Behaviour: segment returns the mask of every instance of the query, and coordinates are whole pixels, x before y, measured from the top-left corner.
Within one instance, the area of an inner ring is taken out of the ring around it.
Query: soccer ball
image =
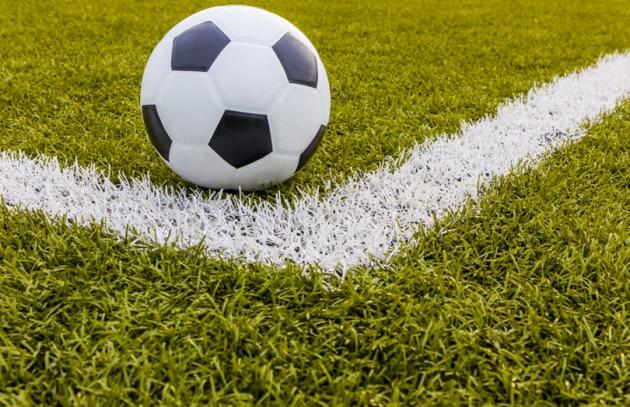
[[[330,91],[326,71],[315,48],[302,32],[283,18],[261,9],[244,6],[223,6],[208,9],[190,16],[171,29],[156,47],[148,60],[141,85],[141,101],[143,118],[150,139],[158,153],[169,167],[185,180],[206,188],[238,190],[260,190],[288,179],[301,169],[314,153],[324,134],[330,113]]]

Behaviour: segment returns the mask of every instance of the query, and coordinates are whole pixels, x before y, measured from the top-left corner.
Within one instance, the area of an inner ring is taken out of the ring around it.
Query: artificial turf
[[[99,227],[85,228],[49,221],[45,215],[0,208],[0,405],[192,405],[215,404],[371,405],[422,404],[453,405],[630,405],[630,323],[630,102],[599,124],[592,128],[586,138],[547,157],[540,167],[497,180],[480,201],[439,221],[436,227],[419,233],[417,245],[407,249],[386,266],[354,270],[345,281],[329,280],[315,273],[307,277],[291,265],[283,270],[209,259],[195,249],[180,251],[162,247],[136,247],[131,236],[117,241]]]
[[[296,188],[311,189],[345,179],[351,172],[373,170],[387,155],[393,155],[417,141],[458,130],[461,120],[474,120],[493,112],[499,103],[557,75],[594,62],[600,55],[630,47],[630,8],[625,0],[589,1],[521,1],[517,2],[470,0],[444,3],[440,1],[303,1],[275,0],[249,2],[281,14],[301,27],[318,48],[331,78],[333,106],[329,132],[314,159],[292,182],[275,189],[290,195]],[[204,1],[149,1],[57,0],[42,2],[3,0],[0,15],[0,148],[52,155],[84,165],[92,164],[116,177],[120,172],[128,176],[150,175],[155,183],[185,185],[162,164],[145,135],[139,108],[139,85],[144,65],[153,47],[170,27],[191,13],[220,3]]]
[[[282,270],[207,258],[199,249],[177,250],[167,247],[143,246],[132,236],[119,240],[98,226],[87,228],[48,219],[44,214],[19,212],[0,205],[0,405],[50,405],[349,404],[378,405],[413,404],[630,405],[630,324],[630,103],[590,130],[589,137],[552,155],[537,169],[499,179],[480,200],[438,222],[436,228],[420,232],[416,243],[387,265],[351,271],[342,283],[289,266]],[[625,1],[588,2],[418,1],[291,2],[274,0],[250,2],[281,14],[301,27],[317,46],[331,76],[333,107],[330,130],[317,154],[293,182],[278,188],[288,196],[297,188],[318,188],[356,171],[372,170],[384,157],[418,141],[458,129],[460,120],[473,120],[492,112],[505,98],[528,90],[533,84],[595,61],[601,54],[630,47],[630,9]],[[138,99],[141,71],[153,46],[176,21],[215,2],[25,1],[3,0],[0,14],[0,148],[52,155],[133,177],[149,173],[155,182],[182,185],[160,162],[143,132]]]

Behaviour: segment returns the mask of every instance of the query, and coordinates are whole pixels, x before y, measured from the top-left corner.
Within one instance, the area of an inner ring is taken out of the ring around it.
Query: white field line
[[[0,152],[0,194],[7,205],[28,210],[42,210],[53,217],[64,216],[84,224],[103,221],[111,231],[121,233],[131,226],[148,240],[160,243],[174,242],[183,247],[204,241],[211,255],[277,265],[290,261],[300,264],[318,264],[324,271],[333,272],[386,259],[412,238],[420,225],[430,226],[434,215],[439,216],[449,209],[455,209],[477,195],[479,184],[506,173],[523,159],[533,163],[542,155],[569,140],[574,140],[584,135],[583,122],[596,120],[630,95],[630,53],[608,55],[591,67],[556,79],[550,84],[531,90],[526,97],[507,102],[498,108],[496,115],[471,124],[463,124],[459,134],[445,135],[402,153],[397,160],[388,160],[377,170],[343,183],[321,198],[306,194],[295,199],[292,205],[265,202],[249,206],[233,196],[217,195],[209,197],[153,186],[147,178],[115,184],[92,167],[62,166],[56,159],[44,157],[30,158],[20,153]]]

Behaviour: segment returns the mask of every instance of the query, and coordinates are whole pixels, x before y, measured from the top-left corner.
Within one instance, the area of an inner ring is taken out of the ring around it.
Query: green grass
[[[250,2],[276,12],[297,23],[316,44],[329,71],[334,96],[330,129],[318,153],[293,182],[278,188],[285,192],[322,186],[331,180],[343,180],[350,172],[372,170],[385,157],[426,138],[459,129],[460,120],[473,120],[492,112],[506,98],[529,90],[535,82],[548,81],[554,76],[594,62],[602,54],[630,47],[630,9],[626,0],[590,1],[552,1],[542,0],[517,2],[472,0],[443,3],[439,1],[304,1],[275,0]],[[150,174],[155,183],[183,184],[161,163],[145,135],[139,111],[139,85],[144,65],[152,48],[172,25],[191,13],[218,3],[205,1],[161,1],[142,2],[90,0],[46,2],[3,0],[0,17],[0,148],[52,155],[83,164],[95,164],[101,169],[132,176]]]
[[[155,246],[139,247],[134,238],[115,239],[97,225],[89,229],[49,219],[41,213],[20,213],[0,205],[0,405],[200,405],[204,404],[385,405],[407,404],[476,405],[630,405],[630,174],[630,101],[593,129],[587,138],[555,153],[537,169],[499,179],[478,202],[440,221],[434,229],[419,232],[417,246],[407,248],[387,266],[352,271],[343,283],[317,275],[306,277],[291,265],[282,270],[206,258],[199,249],[181,250]],[[383,158],[424,139],[458,130],[460,120],[474,120],[494,111],[505,98],[527,91],[533,84],[593,62],[604,53],[630,47],[630,8],[627,1],[586,2],[420,1],[386,2],[339,2],[274,0],[253,2],[293,20],[316,44],[328,68],[333,88],[333,112],[330,129],[320,150],[293,182],[278,188],[289,195],[296,187],[313,188],[377,166]],[[182,185],[160,162],[145,135],[139,112],[139,83],[148,54],[168,28],[191,13],[215,2],[33,1],[3,0],[0,16],[0,148],[52,155],[133,177],[150,173],[155,182]]]
[[[178,251],[161,247],[133,248],[127,240],[117,242],[98,228],[81,228],[49,222],[44,215],[0,209],[0,402],[9,405],[136,405],[267,404],[394,405],[399,404],[629,405],[630,399],[630,179],[630,107],[630,103],[591,130],[589,137],[552,155],[537,169],[498,180],[481,201],[439,222],[436,229],[422,232],[417,246],[406,250],[386,268],[356,270],[343,282],[331,282],[318,275],[304,277],[297,269],[274,270],[205,258],[196,250]]]

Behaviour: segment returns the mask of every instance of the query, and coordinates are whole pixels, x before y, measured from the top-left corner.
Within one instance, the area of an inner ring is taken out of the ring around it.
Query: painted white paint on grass
[[[247,205],[234,197],[217,194],[209,199],[197,194],[187,194],[153,186],[147,178],[114,184],[93,168],[84,168],[77,165],[64,169],[55,159],[43,157],[33,159],[11,152],[0,153],[0,194],[8,205],[31,210],[40,209],[53,216],[66,216],[83,224],[104,221],[112,231],[121,233],[132,226],[147,239],[161,243],[175,241],[182,246],[197,244],[202,238],[211,254],[277,265],[290,261],[302,264],[318,264],[326,271],[343,270],[391,255],[416,232],[419,225],[431,225],[433,216],[461,206],[468,198],[477,196],[478,183],[506,173],[522,160],[533,160],[564,142],[582,137],[584,120],[595,120],[630,95],[630,53],[607,56],[591,67],[557,79],[550,84],[534,89],[524,98],[507,102],[499,108],[496,115],[462,127],[461,132],[419,145],[382,165],[378,170],[347,181],[322,198],[306,195],[295,198],[291,209],[286,205],[265,203]]]

